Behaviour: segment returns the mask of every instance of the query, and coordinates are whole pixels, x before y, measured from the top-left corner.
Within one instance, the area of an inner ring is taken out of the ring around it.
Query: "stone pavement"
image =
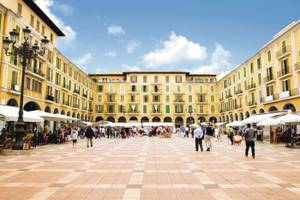
[[[105,139],[97,140],[93,148],[86,149],[85,141],[81,140],[74,151],[71,143],[60,145],[50,145],[39,147],[30,155],[18,156],[0,156],[0,200],[36,200],[85,199],[89,200],[110,199],[161,199],[165,200],[178,199],[278,199],[300,199],[300,149],[287,149],[281,145],[257,144],[257,159],[244,158],[244,143],[240,146],[230,146],[227,140],[218,143],[214,141],[212,152],[194,152],[194,140],[175,137],[171,139],[151,138],[146,137],[125,139]]]

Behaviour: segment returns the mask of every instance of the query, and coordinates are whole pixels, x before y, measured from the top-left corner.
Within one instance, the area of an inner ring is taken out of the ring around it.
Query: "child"
[[[74,149],[77,142],[78,132],[75,127],[72,131],[71,135],[73,146]]]

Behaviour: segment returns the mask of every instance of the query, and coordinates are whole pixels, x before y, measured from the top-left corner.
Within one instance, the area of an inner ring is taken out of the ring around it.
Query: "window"
[[[166,92],[169,92],[169,86],[166,86]]]
[[[56,60],[56,66],[59,70],[61,67],[61,61],[58,57]]]
[[[146,83],[147,81],[147,76],[143,76],[143,83]]]
[[[137,76],[131,76],[130,79],[131,83],[136,83],[137,81]]]
[[[30,90],[31,86],[31,79],[28,77],[26,77],[26,89],[29,90]]]
[[[132,85],[131,87],[131,91],[134,92],[136,92],[136,85]]]
[[[103,85],[98,85],[98,92],[103,92]]]
[[[181,83],[182,81],[182,76],[176,76],[176,83]]]
[[[147,91],[147,86],[145,85],[143,85],[143,92],[146,93]]]
[[[131,102],[135,102],[135,96],[133,95],[131,95]]]
[[[244,76],[245,78],[247,74],[246,73],[246,68],[243,68]]]
[[[282,74],[280,75],[284,75],[289,73],[288,59],[284,59],[281,64]]]
[[[268,54],[268,62],[271,62],[272,57],[270,49],[267,54]]]
[[[166,102],[170,102],[170,96],[168,94],[166,97]]]
[[[154,95],[153,98],[153,102],[159,102],[160,100],[159,95]]]
[[[286,53],[287,49],[286,45],[286,41],[282,41],[282,45],[281,43],[282,47],[282,52],[283,54]]]
[[[22,4],[18,3],[17,14],[18,16],[22,16]]]
[[[192,91],[192,86],[190,84],[188,87],[190,94]]]
[[[254,72],[253,63],[251,63],[250,66],[250,72],[253,73]]]
[[[170,105],[166,105],[166,113],[170,113]]]
[[[215,108],[212,104],[211,109],[211,113],[215,113]]]
[[[181,88],[178,84],[177,89],[177,93],[180,93],[181,92]]]
[[[267,96],[275,95],[274,94],[274,92],[273,85],[269,85],[271,86],[267,86],[266,90],[267,88]]]
[[[204,113],[203,105],[200,105],[199,109],[200,113]]]
[[[32,82],[32,91],[34,91],[40,93],[41,93],[41,82],[38,81],[33,79]]]
[[[258,74],[258,84],[261,85],[261,74]]]
[[[211,85],[210,89],[213,94],[214,91],[214,87],[212,86]]]
[[[108,108],[108,112],[110,113],[114,113],[114,105],[109,105]]]
[[[273,78],[272,67],[268,67],[270,68],[267,68],[267,80],[273,80]]]
[[[45,34],[45,27],[46,26],[42,25],[41,34],[42,35],[44,36]]]
[[[14,86],[18,84],[18,72],[16,71],[12,71],[12,78],[11,83],[13,87],[12,89],[14,89]]]
[[[40,23],[37,19],[36,25],[36,29],[38,33],[40,30]]]
[[[211,102],[214,102],[214,96],[211,96]]]
[[[34,26],[34,16],[32,14],[30,17],[30,24],[33,28]]]
[[[258,70],[261,69],[261,58],[258,58],[257,61],[257,66]]]
[[[157,85],[154,85],[154,92],[159,92],[159,90]]]
[[[192,103],[192,95],[189,95],[189,102]]]
[[[53,33],[51,33],[50,36],[50,42],[53,43]]]
[[[289,80],[285,80],[282,82],[282,86],[283,92],[289,91],[290,89],[290,81]]]
[[[124,102],[124,95],[121,95],[121,102]]]
[[[46,93],[47,91],[47,95],[52,96],[52,87],[51,86],[47,86]]]
[[[183,106],[181,105],[175,105],[175,113],[183,113]]]
[[[188,113],[192,113],[193,111],[192,105],[189,105],[188,108]]]
[[[143,113],[147,113],[147,105],[143,105]]]
[[[169,83],[169,76],[167,76],[165,77],[166,83]]]
[[[143,97],[143,101],[146,102],[148,102],[148,95],[144,95]]]
[[[155,76],[154,78],[154,82],[157,83],[158,81],[158,76]]]

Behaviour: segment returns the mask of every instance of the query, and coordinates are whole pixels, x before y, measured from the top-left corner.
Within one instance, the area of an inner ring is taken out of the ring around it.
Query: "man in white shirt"
[[[203,151],[203,147],[202,143],[203,135],[204,135],[202,130],[201,127],[197,127],[199,128],[196,128],[194,132],[195,136],[195,147],[197,152],[198,150],[199,144],[200,146],[201,152]]]

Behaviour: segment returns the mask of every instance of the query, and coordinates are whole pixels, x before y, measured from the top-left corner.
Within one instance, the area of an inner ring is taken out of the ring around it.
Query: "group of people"
[[[195,150],[198,151],[200,146],[200,150],[203,151],[203,146],[202,141],[204,140],[207,148],[206,151],[211,151],[212,149],[212,139],[218,135],[220,138],[220,130],[219,128],[215,128],[212,124],[207,124],[209,125],[201,126],[197,127],[193,132],[193,136],[195,137]],[[250,147],[252,154],[252,158],[255,159],[255,150],[256,132],[254,128],[253,129],[249,123],[246,128],[242,131],[239,130],[235,130],[235,135],[231,137],[231,135],[227,135],[231,141],[231,142],[233,146],[233,141],[235,136],[239,136],[239,139],[234,139],[237,140],[242,141],[243,136],[246,144],[245,155],[247,158]]]

